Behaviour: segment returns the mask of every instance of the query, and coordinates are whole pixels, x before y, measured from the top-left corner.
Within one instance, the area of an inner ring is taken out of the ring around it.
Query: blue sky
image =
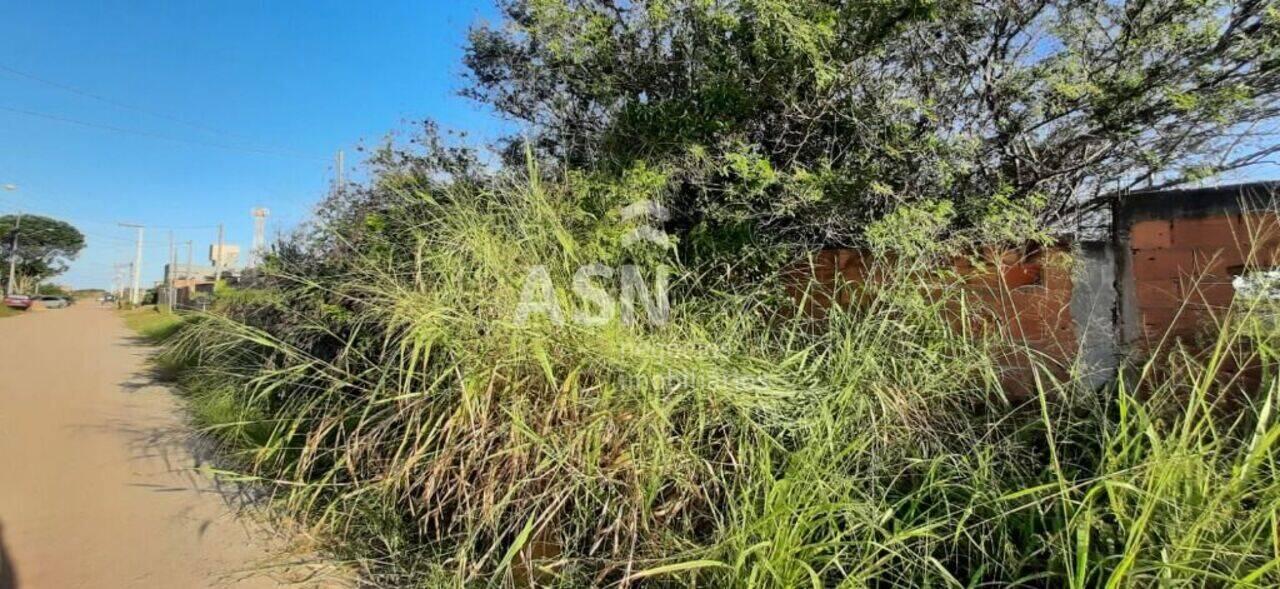
[[[272,211],[269,226],[273,233],[305,219],[334,176],[333,153],[345,149],[349,169],[360,162],[354,146],[379,142],[389,131],[411,132],[413,120],[432,117],[446,127],[469,131],[482,140],[497,136],[505,127],[482,107],[455,95],[463,83],[460,57],[469,25],[497,19],[488,0],[361,2],[179,2],[150,0],[139,2],[7,2],[0,5],[0,185],[17,184],[18,191],[0,191],[0,215],[22,210],[67,219],[85,231],[89,245],[59,282],[77,287],[110,286],[112,264],[131,260],[133,232],[115,225],[121,221],[148,224],[144,279],[158,279],[167,254],[167,230],[172,227],[177,241],[194,240],[198,261],[216,236],[215,224],[225,223],[228,241],[248,248],[252,232],[251,208],[264,205]]]

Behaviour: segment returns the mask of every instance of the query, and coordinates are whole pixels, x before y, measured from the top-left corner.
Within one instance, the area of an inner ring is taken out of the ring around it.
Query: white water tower
[[[254,231],[253,240],[251,248],[251,263],[255,266],[261,262],[263,257],[265,246],[265,234],[266,220],[270,213],[268,209],[260,207],[252,210],[251,213],[254,218]]]

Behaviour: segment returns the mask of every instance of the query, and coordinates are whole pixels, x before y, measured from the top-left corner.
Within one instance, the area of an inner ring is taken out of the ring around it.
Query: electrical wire
[[[127,103],[59,82],[16,69],[0,63],[0,71],[31,81],[104,103],[117,108],[146,115],[182,125],[208,133],[221,136],[243,142],[253,142],[249,138],[188,120]],[[248,148],[255,151],[305,159],[322,159],[303,153],[281,148],[260,149],[256,148]]]
[[[0,207],[9,215],[21,214],[26,215],[37,215],[64,220],[74,226],[82,235],[86,237],[86,241],[95,240],[106,241],[121,247],[134,248],[135,238],[116,235],[109,235],[95,231],[87,231],[82,226],[86,224],[108,225],[104,223],[69,218],[64,215],[50,213],[27,207],[18,208],[11,205]],[[144,245],[144,249],[161,249],[169,247],[166,243],[149,243]],[[147,229],[155,229],[166,230],[166,228],[148,226]]]
[[[279,157],[302,159],[310,161],[321,161],[324,159],[307,156],[302,156],[262,149],[189,139],[156,133],[90,122],[52,114],[5,106],[0,106],[0,110],[20,115],[82,126],[95,129],[184,144]]]

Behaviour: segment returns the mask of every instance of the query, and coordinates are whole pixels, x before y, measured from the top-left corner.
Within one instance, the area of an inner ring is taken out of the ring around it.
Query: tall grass
[[[364,565],[369,580],[380,586],[982,586],[1275,585],[1280,582],[1280,495],[1274,463],[1276,335],[1256,305],[1228,310],[1207,354],[1169,344],[1134,365],[1104,391],[1087,390],[1067,367],[1034,361],[1030,396],[1005,395],[1000,357],[1033,353],[953,318],[966,307],[965,288],[945,282],[922,295],[921,280],[939,283],[929,264],[896,262],[889,280],[865,286],[854,295],[861,302],[817,317],[800,312],[773,282],[729,292],[710,290],[668,254],[617,242],[631,226],[586,197],[572,186],[514,182],[473,194],[410,194],[370,217],[358,236],[336,233],[342,254],[304,272],[275,272],[268,286],[231,295],[169,340],[166,355],[192,367],[183,378],[198,421],[223,446],[237,477],[258,482],[280,507],[334,539],[334,551]],[[545,265],[570,317],[572,275],[581,264],[661,261],[676,269],[670,319],[665,326],[581,325],[538,320],[522,325],[514,318],[529,267]],[[1228,376],[1239,366],[1261,367],[1249,384]]]

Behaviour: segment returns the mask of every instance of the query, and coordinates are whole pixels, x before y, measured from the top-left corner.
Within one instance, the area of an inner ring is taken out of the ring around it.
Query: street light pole
[[[14,226],[9,259],[9,267],[8,280],[6,284],[6,296],[14,294],[14,284],[16,276],[16,268],[18,241],[18,234],[20,227],[23,214],[19,212]]]
[[[18,242],[18,231],[20,227],[22,217],[22,213],[18,211],[16,221],[14,226],[9,263],[8,281],[6,283],[6,296],[13,294],[16,271],[17,248]],[[14,192],[19,188],[14,184],[10,183],[3,185],[3,189],[8,192]]]

